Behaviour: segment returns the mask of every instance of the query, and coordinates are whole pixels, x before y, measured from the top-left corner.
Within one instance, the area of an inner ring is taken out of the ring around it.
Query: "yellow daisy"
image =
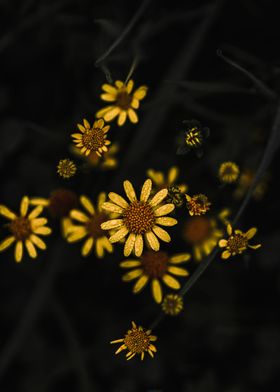
[[[127,236],[124,248],[124,256],[129,256],[133,250],[136,256],[141,256],[144,245],[143,236],[149,247],[158,252],[160,245],[158,238],[165,242],[171,242],[169,234],[158,225],[167,226],[173,226],[177,224],[177,220],[173,218],[165,216],[175,209],[174,204],[171,203],[162,205],[162,201],[167,197],[168,189],[163,189],[158,192],[151,198],[152,182],[149,178],[144,183],[141,191],[140,200],[138,200],[134,189],[131,183],[126,180],[123,184],[126,195],[130,202],[127,202],[123,197],[111,191],[108,196],[111,201],[103,203],[103,209],[109,212],[117,214],[117,218],[104,222],[101,226],[103,230],[118,229],[109,239],[111,243],[118,242]]]
[[[115,86],[107,84],[102,84],[102,89],[106,92],[101,94],[101,99],[104,101],[112,103],[112,104],[100,110],[96,114],[97,119],[103,117],[105,121],[112,121],[118,115],[118,125],[121,126],[126,122],[127,116],[132,123],[138,123],[138,118],[137,114],[135,110],[139,108],[141,100],[146,96],[147,92],[147,86],[142,86],[132,93],[134,82],[130,79],[127,84],[126,84],[119,80],[115,81]]]
[[[226,184],[230,184],[236,182],[238,178],[240,172],[239,168],[236,163],[229,161],[228,162],[224,162],[220,165],[218,173],[219,178],[222,183]]]
[[[192,246],[193,256],[195,261],[199,262],[206,256],[210,254],[217,244],[219,239],[221,239],[223,235],[223,231],[218,228],[218,223],[216,218],[203,216],[192,216],[194,217],[189,217],[183,227],[183,238],[188,244]]]
[[[123,268],[133,268],[133,270],[125,274],[122,279],[126,282],[137,279],[133,289],[133,293],[139,293],[151,279],[151,288],[153,297],[158,304],[162,301],[162,290],[160,280],[161,280],[170,288],[177,290],[181,288],[179,281],[171,275],[186,277],[190,274],[186,269],[179,267],[177,265],[188,261],[191,257],[189,253],[185,253],[169,256],[166,252],[158,251],[156,252],[151,250],[143,253],[142,257],[138,260],[133,259],[122,261],[119,265]]]
[[[68,230],[67,241],[71,243],[79,241],[86,238],[82,247],[81,254],[85,257],[89,255],[93,247],[95,246],[95,253],[98,258],[103,258],[105,251],[112,253],[113,251],[113,246],[109,241],[106,232],[99,226],[108,219],[109,215],[102,211],[101,207],[106,199],[106,194],[102,192],[99,195],[97,204],[97,208],[95,208],[89,199],[85,196],[80,196],[80,202],[86,212],[76,209],[75,209],[70,212],[70,217],[75,221],[79,222],[79,224],[70,226]]]
[[[37,254],[36,245],[39,249],[46,250],[46,243],[37,235],[48,235],[51,233],[51,229],[45,226],[47,222],[46,218],[39,217],[44,207],[39,206],[35,207],[28,215],[29,204],[29,200],[27,196],[24,196],[21,201],[20,208],[20,215],[18,216],[4,205],[0,205],[0,214],[10,221],[6,226],[12,235],[3,240],[0,244],[0,253],[16,242],[15,247],[15,262],[21,262],[23,255],[23,245],[25,245],[28,253],[31,258],[36,258]]]
[[[60,177],[67,179],[71,178],[72,177],[76,174],[77,168],[74,162],[71,160],[67,158],[65,159],[61,159],[58,164],[57,167],[57,173],[58,173]]]
[[[126,355],[126,359],[129,360],[133,358],[138,353],[143,361],[146,351],[153,358],[156,351],[156,347],[151,343],[157,340],[157,336],[151,335],[152,330],[144,330],[141,326],[137,326],[132,320],[132,327],[126,334],[124,338],[116,340],[110,342],[111,344],[122,343],[122,344],[117,350],[114,354],[117,354],[124,350],[128,350],[128,353]]]
[[[117,143],[113,143],[112,145],[108,146],[108,151],[104,153],[101,158],[95,151],[92,151],[89,155],[85,156],[85,155],[81,153],[80,149],[74,146],[71,146],[71,151],[77,156],[85,158],[87,164],[90,166],[99,168],[103,170],[111,170],[117,168],[118,164],[118,160],[115,156],[118,151],[119,151],[119,147]]]
[[[254,227],[250,229],[245,233],[240,230],[235,230],[233,231],[232,227],[229,223],[227,226],[227,233],[229,237],[228,239],[221,239],[218,246],[227,248],[222,254],[222,259],[227,259],[231,256],[235,256],[235,255],[243,253],[247,248],[256,249],[260,248],[262,244],[254,245],[250,245],[249,240],[254,237],[258,229]]]
[[[207,196],[203,194],[199,194],[192,196],[192,197],[186,194],[185,196],[187,201],[187,209],[189,210],[189,214],[192,216],[195,215],[199,215],[198,216],[206,213],[209,209],[211,204],[208,200]]]
[[[35,197],[30,199],[30,205],[37,206],[41,206],[47,209],[52,219],[56,219],[60,220],[61,224],[61,228],[62,236],[66,239],[67,232],[72,223],[69,217],[70,211],[78,206],[78,198],[76,194],[72,191],[64,188],[60,188],[55,190],[51,192],[49,198]]]
[[[91,127],[88,121],[85,118],[83,121],[83,125],[77,123],[80,133],[75,133],[70,136],[75,140],[73,140],[77,147],[80,148],[81,153],[87,156],[92,152],[94,152],[99,156],[108,151],[107,146],[111,144],[110,140],[106,140],[107,136],[106,134],[109,130],[110,126],[108,125],[104,126],[104,120],[100,119],[94,122],[93,126]]]
[[[162,309],[164,313],[171,316],[175,316],[177,315],[182,311],[183,307],[183,297],[177,294],[169,294],[165,296],[161,305]]]

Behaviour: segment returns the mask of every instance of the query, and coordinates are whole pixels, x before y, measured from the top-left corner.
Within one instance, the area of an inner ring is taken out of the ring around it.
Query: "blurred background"
[[[179,168],[178,183],[186,183],[190,193],[205,193],[211,201],[211,218],[224,230],[218,214],[226,208],[230,211],[229,220],[233,219],[245,196],[264,153],[276,115],[280,68],[278,23],[275,1],[189,1],[181,6],[154,0],[141,2],[74,0],[39,1],[29,0],[14,1],[2,0],[0,4],[0,179],[0,203],[17,212],[22,196],[50,198],[58,189],[68,189],[78,196],[85,193],[94,201],[102,190],[123,193],[122,180],[129,179],[139,190],[150,168],[166,174],[173,165]],[[184,309],[178,317],[165,318],[152,333],[158,336],[156,358],[125,360],[124,352],[115,357],[116,347],[109,344],[111,340],[122,338],[133,320],[147,329],[160,313],[160,306],[155,303],[148,287],[138,295],[132,295],[132,284],[122,282],[123,245],[117,244],[112,254],[98,260],[93,253],[87,258],[80,256],[81,243],[69,244],[62,238],[60,223],[64,202],[58,202],[58,212],[44,211],[54,232],[46,240],[48,248],[33,261],[26,255],[20,264],[15,263],[12,246],[0,255],[0,392],[54,392],[64,390],[71,392],[109,391],[118,392],[241,392],[269,391],[272,384],[279,383],[280,358],[279,311],[279,205],[277,187],[279,156],[268,155],[272,162],[262,174],[260,182],[238,224],[244,232],[252,226],[258,227],[258,233],[252,243],[262,243],[262,248],[225,261],[218,256],[184,298]],[[114,80],[125,80],[133,63],[137,64],[132,76],[136,86],[148,85],[148,93],[139,110],[139,123],[135,125],[127,121],[123,128],[112,122],[109,139],[118,146],[112,167],[77,156],[71,147],[71,134],[84,117],[93,122],[96,111],[106,105],[100,98],[102,84],[107,82],[108,75]],[[196,119],[211,130],[200,159],[193,151],[185,155],[176,155],[178,138],[184,127],[181,121]],[[184,206],[174,212],[179,224],[169,230],[173,241],[161,247],[170,254],[194,251],[194,245],[187,234],[188,212]],[[218,177],[219,165],[225,161],[235,161],[243,176],[236,184],[221,186]],[[217,49],[261,80],[274,93],[265,95],[255,83],[217,55]],[[59,159],[71,158],[78,167],[77,174],[69,180],[59,177],[56,170]],[[0,241],[7,236],[6,220],[1,217]],[[200,263],[193,257],[186,267],[192,274]],[[96,67],[96,62],[117,40],[117,44]]]

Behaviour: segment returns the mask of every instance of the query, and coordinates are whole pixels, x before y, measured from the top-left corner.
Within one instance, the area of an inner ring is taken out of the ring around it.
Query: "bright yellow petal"
[[[126,86],[126,90],[128,94],[130,94],[133,88],[134,84],[133,80],[131,79],[130,79],[127,84]]]
[[[22,260],[23,252],[23,245],[22,241],[17,241],[16,245],[15,246],[15,258],[16,262],[20,262]]]
[[[250,229],[245,233],[245,237],[246,236],[248,240],[254,237],[257,231],[257,228],[254,227]]]
[[[231,253],[227,250],[225,250],[222,254],[222,256],[221,254],[222,259],[228,259],[231,255]]]
[[[116,95],[106,94],[107,93],[103,94],[99,97],[104,101],[108,102],[112,102],[116,101]]]
[[[32,229],[34,229],[45,225],[46,223],[47,225],[48,220],[45,218],[37,218],[30,220],[30,221]]]
[[[124,225],[123,227],[110,237],[109,240],[112,243],[114,243],[119,241],[127,235],[129,231]]]
[[[44,241],[36,235],[35,234],[31,234],[30,237],[30,239],[39,249],[44,250],[46,249],[46,245]]]
[[[159,279],[153,279],[152,282],[152,293],[154,298],[157,303],[161,303],[162,299],[162,291],[160,283],[158,280]]]
[[[158,240],[154,233],[152,232],[147,232],[146,234],[145,232],[145,237],[149,245],[154,251],[158,251],[160,249],[160,245]]]
[[[80,229],[72,232],[68,235],[67,240],[67,241],[71,243],[74,242],[78,241],[84,238],[87,234],[86,228],[82,227]]]
[[[123,186],[126,194],[129,200],[132,202],[136,200],[137,200],[136,194],[134,189],[133,186],[130,181],[127,180],[123,182]]]
[[[122,280],[126,282],[135,279],[141,275],[142,275],[143,271],[141,268],[137,268],[139,269],[135,269],[129,272],[124,275],[123,274]]]
[[[104,230],[109,230],[115,228],[119,228],[117,227],[123,226],[123,219],[113,219],[108,221],[107,221],[101,224],[101,228]]]
[[[99,118],[104,117],[105,114],[110,111],[115,107],[113,106],[106,106],[106,107],[100,110],[96,113],[96,118]]]
[[[84,208],[88,211],[90,215],[92,215],[96,212],[95,211],[94,207],[89,198],[84,195],[80,196],[80,201]]]
[[[229,223],[227,226],[227,234],[230,236],[232,233],[232,227]]]
[[[169,234],[163,229],[158,226],[154,226],[152,229],[153,231],[157,236],[158,237],[163,241],[166,242],[170,242],[171,240],[171,238]]]
[[[164,184],[164,179],[163,174],[162,172],[158,172],[152,169],[148,169],[150,170],[147,170],[147,176],[151,178],[154,183],[158,186],[160,186]]]
[[[51,234],[52,230],[48,227],[47,227],[39,226],[41,227],[37,227],[33,229],[33,233],[41,235],[47,235]]]
[[[9,209],[3,205],[0,205],[0,215],[1,215],[10,220],[13,220],[17,218],[17,215],[15,214]]]
[[[113,107],[113,108],[105,113],[103,117],[104,117],[105,121],[109,122],[110,121],[114,119],[119,113],[121,109],[118,107]]]
[[[124,256],[128,257],[131,253],[134,247],[135,242],[136,238],[136,235],[134,233],[130,233],[125,243],[124,250]]]
[[[95,250],[96,256],[99,258],[103,258],[104,256],[104,251],[102,238],[98,238],[96,241]]]
[[[6,249],[15,241],[15,237],[13,236],[9,236],[11,237],[8,237],[2,241],[1,240],[0,247],[0,252],[4,251]]]
[[[141,234],[137,234],[136,237],[135,243],[134,250],[136,256],[139,257],[142,255],[143,249],[143,236]]]
[[[99,212],[103,211],[102,210],[102,206],[106,200],[106,193],[104,192],[100,192],[100,194],[98,196],[97,207]]]
[[[29,204],[29,200],[27,196],[24,196],[22,199],[20,206],[20,214],[23,218],[24,217],[26,216]]]
[[[87,119],[84,118],[83,121],[84,126],[86,129],[90,129],[91,128],[90,124]]]
[[[156,223],[164,226],[173,226],[177,224],[178,223],[176,219],[169,217],[159,217],[156,219]]]
[[[140,277],[135,284],[133,288],[133,293],[135,293],[135,294],[140,292],[146,285],[149,280],[149,277],[147,275],[144,275],[140,276]]]
[[[92,237],[88,237],[90,238],[86,239],[82,247],[81,253],[83,257],[84,257],[88,256],[92,249],[94,243],[94,239]]]
[[[137,260],[129,259],[131,260],[126,260],[120,263],[120,267],[125,268],[130,268],[137,267],[141,265],[141,262]]]
[[[71,218],[77,220],[79,222],[85,223],[89,221],[89,219],[87,215],[86,215],[82,212],[78,210],[74,210],[76,209],[72,210],[71,209],[70,216]]]
[[[156,193],[152,199],[151,198],[150,205],[153,207],[157,206],[159,204],[164,200],[168,193],[168,190],[165,188]]]
[[[160,217],[168,214],[174,210],[175,208],[174,204],[170,203],[168,204],[166,204],[155,209],[154,213],[156,217]]]
[[[173,266],[169,266],[168,269],[169,272],[175,275],[180,276],[188,276],[189,274],[190,273],[186,270],[185,269]]]
[[[115,84],[118,89],[123,89],[121,88],[125,85],[124,84],[122,81],[118,80],[117,81],[116,79]]]
[[[28,216],[28,219],[32,219],[36,218],[40,215],[43,210],[43,206],[36,206],[38,207],[34,208]]]
[[[174,264],[178,264],[190,260],[191,256],[189,253],[181,253],[183,254],[178,254],[171,256],[169,260],[170,260],[170,263]]]
[[[180,289],[180,283],[176,280],[178,279],[176,279],[171,276],[167,274],[165,274],[162,278],[162,279],[166,285],[173,289]]]
[[[107,252],[112,253],[113,251],[113,247],[108,238],[104,236],[103,238],[102,236],[102,241],[103,247]]]
[[[130,108],[128,110],[128,116],[131,122],[133,123],[137,123],[139,121],[138,118],[137,114],[134,109]]]
[[[221,239],[218,244],[219,244],[219,247],[226,247],[227,245],[227,243],[228,241],[224,239]]]
[[[49,200],[44,198],[34,198],[30,199],[30,205],[35,206],[40,205],[44,207],[47,207],[49,204]]]
[[[31,258],[36,258],[37,256],[37,252],[35,247],[32,242],[28,239],[25,241],[25,245],[27,249],[28,253]]]
[[[141,201],[146,202],[148,199],[150,195],[152,187],[152,183],[151,179],[147,179],[144,183],[142,187],[140,198]]]
[[[148,88],[146,86],[142,86],[140,87],[134,92],[133,96],[139,100],[141,100],[146,96]]]
[[[133,109],[138,109],[140,105],[139,102],[139,100],[135,98],[133,98],[130,105]]]
[[[123,110],[122,110],[119,115],[117,123],[119,127],[120,126],[124,125],[125,122],[127,117],[127,112]]]
[[[129,205],[125,199],[116,193],[112,192],[111,191],[108,195],[108,196],[111,201],[124,209],[128,207]]]
[[[116,95],[117,94],[117,90],[114,86],[107,84],[103,84],[102,87],[103,90],[108,93],[112,95]]]
[[[174,184],[176,180],[178,177],[179,172],[178,167],[174,166],[172,167],[171,167],[168,173],[168,184],[169,186]]]
[[[255,250],[260,248],[261,246],[261,244],[257,244],[259,245],[248,245],[248,247]]]
[[[103,202],[102,209],[107,211],[116,213],[120,214],[124,211],[123,208],[113,203],[107,202],[105,202],[104,204]]]

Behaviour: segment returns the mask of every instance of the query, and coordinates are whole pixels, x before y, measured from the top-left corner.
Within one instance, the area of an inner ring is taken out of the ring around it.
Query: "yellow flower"
[[[61,188],[62,189],[57,189],[51,192],[50,197],[46,198],[38,197],[30,199],[30,205],[37,206],[41,206],[48,209],[51,218],[55,219],[59,219],[61,222],[61,229],[63,237],[66,238],[67,232],[69,228],[72,223],[68,215],[72,209],[78,207],[78,198],[76,194],[72,191],[67,189]]]
[[[157,252],[160,247],[158,238],[165,242],[171,242],[169,234],[158,225],[167,226],[172,226],[177,224],[177,220],[173,218],[165,216],[175,209],[173,203],[161,205],[161,202],[167,197],[168,189],[163,189],[150,198],[152,187],[152,181],[148,178],[144,184],[141,191],[140,200],[137,199],[135,191],[132,185],[129,181],[124,181],[123,185],[126,195],[130,201],[128,203],[123,197],[111,191],[108,196],[111,201],[103,203],[103,209],[110,212],[118,214],[118,218],[107,221],[100,226],[105,230],[118,229],[109,239],[111,243],[118,242],[127,236],[124,248],[124,254],[127,258],[133,251],[138,258],[142,254],[144,245],[143,236],[146,240],[149,247]]]
[[[110,170],[115,169],[118,165],[118,161],[116,157],[115,156],[118,151],[119,151],[119,147],[117,143],[115,143],[109,146],[108,147],[108,151],[104,153],[101,158],[95,151],[93,151],[88,155],[86,156],[80,152],[80,149],[74,146],[71,146],[71,151],[76,155],[85,159],[88,165],[93,167],[97,167],[103,170]]]
[[[122,343],[122,344],[115,353],[117,354],[124,350],[128,350],[128,353],[126,355],[126,359],[129,360],[133,358],[137,354],[141,355],[141,360],[143,360],[146,352],[153,358],[156,351],[156,347],[151,343],[157,340],[157,336],[151,335],[151,330],[144,331],[142,327],[137,325],[132,320],[132,327],[126,334],[124,338],[116,340],[110,342],[111,344]]]
[[[121,262],[120,265],[123,268],[132,268],[134,269],[123,276],[123,281],[127,282],[137,278],[137,281],[134,286],[133,293],[139,293],[145,286],[150,279],[153,297],[158,304],[162,301],[162,290],[160,280],[161,280],[169,287],[176,290],[180,289],[180,284],[177,279],[171,275],[187,277],[190,273],[185,269],[177,266],[177,265],[185,262],[190,259],[190,254],[186,253],[178,254],[170,256],[165,252],[159,251],[156,252],[151,250],[143,253],[142,257],[138,260],[131,259]]]
[[[70,213],[70,217],[75,221],[79,222],[79,224],[70,226],[68,230],[67,241],[71,243],[74,242],[79,241],[85,238],[86,239],[82,247],[81,254],[85,257],[89,255],[93,247],[95,246],[95,252],[97,257],[100,258],[104,257],[104,251],[111,253],[113,252],[113,247],[109,241],[106,232],[99,226],[108,219],[108,214],[102,211],[101,207],[106,199],[106,193],[100,193],[98,199],[97,210],[93,205],[89,199],[85,196],[80,196],[80,201],[86,212],[76,209],[72,210]]]
[[[223,231],[219,229],[217,223],[217,219],[203,216],[194,216],[188,218],[183,228],[183,237],[186,242],[192,246],[193,252],[193,256],[196,262],[200,262],[203,258],[205,256],[209,255],[218,243],[218,240],[222,238]]]
[[[68,159],[62,159],[59,162],[58,166],[57,164],[57,172],[59,175],[60,176],[66,179],[73,177],[76,174],[77,168],[75,164],[72,160]]]
[[[168,315],[175,316],[179,314],[182,311],[183,307],[183,297],[179,295],[175,294],[169,294],[165,296],[161,305],[162,306],[162,310]]]
[[[0,214],[11,221],[6,226],[12,235],[3,240],[0,244],[0,253],[16,242],[15,247],[15,262],[21,262],[23,255],[23,244],[24,244],[30,257],[35,259],[37,256],[37,252],[35,245],[40,249],[45,250],[46,248],[46,243],[37,235],[48,235],[51,233],[51,229],[45,226],[47,222],[46,218],[39,217],[44,207],[39,206],[35,207],[28,215],[29,204],[29,200],[27,196],[24,196],[21,201],[20,208],[20,215],[18,216],[4,205],[0,205]]]
[[[227,233],[229,237],[228,239],[221,239],[218,246],[227,248],[222,254],[222,259],[227,259],[231,256],[235,256],[235,255],[243,253],[247,248],[256,249],[260,248],[261,246],[260,244],[256,245],[250,245],[249,240],[254,237],[258,229],[254,227],[250,229],[245,233],[240,230],[235,230],[233,231],[232,227],[229,223],[227,226]]]
[[[80,133],[76,133],[72,134],[73,140],[77,147],[80,148],[81,153],[87,156],[92,152],[94,152],[99,156],[108,151],[107,146],[111,144],[110,140],[106,140],[107,136],[106,134],[111,126],[108,125],[104,126],[104,120],[100,119],[94,122],[93,126],[91,127],[88,121],[85,118],[83,121],[83,125],[77,123]]]
[[[107,102],[111,102],[112,104],[100,110],[96,114],[97,119],[103,117],[105,121],[112,121],[118,115],[118,125],[121,126],[126,122],[127,116],[132,123],[138,123],[138,117],[135,110],[139,108],[141,100],[146,96],[147,92],[147,86],[142,86],[132,93],[133,88],[134,84],[133,80],[129,80],[127,84],[125,84],[121,81],[117,80],[114,86],[107,84],[103,84],[102,89],[106,92],[101,95],[101,99]]]
[[[220,165],[218,174],[221,182],[227,184],[233,183],[237,181],[240,172],[239,168],[234,162],[228,161],[229,162],[224,162]]]
[[[211,204],[208,200],[207,196],[203,194],[199,194],[192,196],[192,197],[186,194],[185,196],[187,201],[187,207],[191,216],[196,215],[201,215],[206,213],[209,209]]]

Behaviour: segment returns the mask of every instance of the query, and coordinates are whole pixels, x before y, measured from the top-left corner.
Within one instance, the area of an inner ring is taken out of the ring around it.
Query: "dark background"
[[[257,171],[275,118],[277,100],[266,96],[246,77],[216,55],[218,49],[259,78],[272,90],[279,94],[279,29],[275,1],[224,1],[219,9],[215,2],[189,1],[183,6],[170,2],[150,1],[141,17],[105,62],[114,79],[124,80],[135,57],[139,60],[133,75],[136,85],[148,84],[149,92],[139,111],[140,122],[136,125],[126,123],[124,127],[112,126],[111,139],[120,143],[119,166],[115,171],[81,170],[72,180],[64,181],[56,175],[57,160],[69,156],[70,134],[84,117],[92,121],[97,110],[103,106],[99,96],[106,76],[94,63],[120,35],[138,9],[140,2],[75,0],[55,1],[2,1],[0,5],[0,153],[1,203],[17,211],[22,195],[47,197],[53,189],[64,187],[93,198],[101,191],[122,192],[122,181],[128,177],[136,186],[142,185],[147,168],[165,171],[176,163],[181,171],[180,182],[187,182],[192,192],[205,192],[212,201],[215,212],[227,206],[235,216],[241,202],[232,198],[233,187],[220,188],[217,178],[217,167],[223,160],[235,160],[241,168],[249,166]],[[0,392],[108,391],[123,392],[137,391],[146,392],[237,392],[271,391],[273,381],[279,385],[280,358],[279,311],[279,195],[277,191],[279,160],[277,155],[267,171],[270,179],[266,193],[260,201],[251,200],[238,224],[244,230],[256,225],[259,230],[255,241],[264,244],[260,250],[221,263],[218,256],[185,298],[185,310],[178,318],[166,319],[153,331],[158,337],[158,352],[154,359],[125,361],[123,353],[115,357],[115,346],[110,346],[109,341],[123,336],[133,320],[147,328],[158,314],[160,308],[153,302],[149,288],[136,297],[131,294],[132,285],[121,282],[122,272],[117,264],[123,259],[121,246],[116,246],[113,255],[97,260],[93,254],[84,260],[80,255],[80,245],[67,245],[61,237],[58,223],[51,222],[54,232],[47,240],[48,247],[34,262],[26,256],[21,264],[15,264],[12,248],[0,255]],[[199,159],[193,154],[177,157],[175,140],[181,129],[183,119],[196,118],[211,129],[211,135],[205,145],[203,158]],[[225,82],[244,92],[215,92],[205,86],[199,90],[184,86],[184,81]],[[191,250],[183,242],[179,225],[171,231],[173,242],[166,248],[171,253]],[[177,218],[184,220],[187,213],[183,208]],[[1,240],[7,235],[3,224],[0,229]],[[191,261],[189,268],[193,273],[197,265]]]

